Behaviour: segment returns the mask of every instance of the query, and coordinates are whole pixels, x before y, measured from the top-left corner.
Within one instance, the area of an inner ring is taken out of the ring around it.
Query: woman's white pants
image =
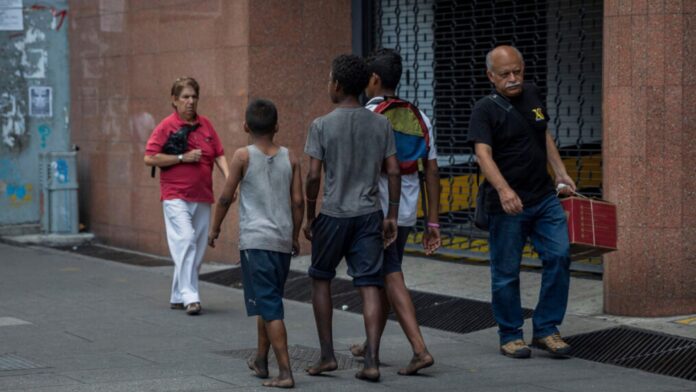
[[[182,303],[186,305],[200,301],[198,289],[198,274],[207,246],[207,239],[211,210],[211,205],[207,203],[189,202],[179,199],[163,201],[163,207],[168,245],[173,260],[175,265],[171,292],[170,303]]]

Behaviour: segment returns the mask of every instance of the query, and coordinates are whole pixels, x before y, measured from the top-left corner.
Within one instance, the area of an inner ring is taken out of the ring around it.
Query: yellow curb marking
[[[696,317],[691,317],[689,318],[688,318],[680,320],[677,320],[674,322],[685,325],[689,325],[693,324],[696,325]]]

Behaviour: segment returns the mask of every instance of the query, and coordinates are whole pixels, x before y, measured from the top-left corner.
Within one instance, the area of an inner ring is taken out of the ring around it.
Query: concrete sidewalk
[[[243,359],[230,356],[228,351],[255,347],[255,320],[245,316],[241,290],[200,282],[204,315],[195,318],[167,308],[171,268],[138,267],[42,248],[12,246],[0,243],[0,369],[10,361],[24,370],[0,370],[0,390],[7,391],[240,391],[263,390],[258,379],[251,377]],[[423,328],[426,340],[437,364],[416,377],[399,377],[395,371],[410,358],[408,344],[397,324],[390,322],[382,342],[382,383],[371,384],[353,379],[354,369],[339,371],[323,377],[311,377],[295,372],[296,388],[314,391],[372,390],[431,391],[696,391],[696,383],[577,359],[556,360],[535,349],[532,360],[512,360],[499,355],[495,328],[462,335]],[[446,291],[447,284],[456,291],[454,276],[459,275],[459,295],[474,297],[474,285],[485,286],[485,267],[473,266],[452,270],[453,265],[409,257],[406,268],[410,283],[422,291]],[[311,305],[286,301],[286,318],[290,345],[318,348]],[[334,337],[339,354],[348,354],[347,345],[363,338],[363,324],[360,315],[336,310],[334,317]],[[616,320],[601,319],[597,314],[571,314],[562,328],[566,335],[617,325]],[[434,274],[429,277],[410,267],[415,262]],[[293,264],[300,270],[307,259],[296,259]],[[479,267],[479,275],[469,271]]]

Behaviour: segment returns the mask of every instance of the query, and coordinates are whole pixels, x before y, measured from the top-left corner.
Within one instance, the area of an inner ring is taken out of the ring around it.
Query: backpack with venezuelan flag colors
[[[374,111],[387,117],[393,127],[398,160],[400,164],[401,174],[411,174],[419,171],[419,161],[427,159],[430,146],[429,134],[427,126],[424,121],[419,110],[416,106],[409,102],[396,97],[389,97],[385,96],[383,101],[376,105]]]

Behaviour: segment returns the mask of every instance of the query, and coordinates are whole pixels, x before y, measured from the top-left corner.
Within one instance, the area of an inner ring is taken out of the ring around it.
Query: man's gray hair
[[[500,47],[501,46],[498,46],[493,49],[489,51],[486,55],[485,62],[486,60],[486,66],[487,70],[492,71],[492,54],[496,49]],[[516,47],[512,46],[504,45],[509,47],[518,55],[522,62],[523,65],[524,63],[524,59],[521,53]]]

